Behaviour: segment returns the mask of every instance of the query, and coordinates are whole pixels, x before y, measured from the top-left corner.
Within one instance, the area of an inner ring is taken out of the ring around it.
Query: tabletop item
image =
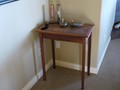
[[[59,24],[61,27],[67,27],[68,25],[68,24],[63,18]]]
[[[54,10],[54,5],[52,4],[50,4],[50,23],[55,23],[55,19]]]
[[[61,21],[61,8],[62,10],[61,4],[57,4],[57,23],[59,24]]]
[[[84,25],[84,23],[74,22],[74,21],[73,19],[70,23],[70,26],[73,27],[80,27]]]
[[[48,29],[49,24],[47,23],[45,23],[41,28],[41,30],[45,30]]]
[[[70,26],[73,27],[80,27],[84,25],[84,23],[79,23],[75,22],[77,23],[73,22],[75,23],[70,23]]]

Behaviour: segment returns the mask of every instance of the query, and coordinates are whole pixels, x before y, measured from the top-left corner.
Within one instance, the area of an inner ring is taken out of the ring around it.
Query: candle
[[[52,3],[50,6],[50,14],[52,20],[54,17],[54,5]]]
[[[43,20],[45,23],[45,6],[44,5],[42,6],[43,12]]]

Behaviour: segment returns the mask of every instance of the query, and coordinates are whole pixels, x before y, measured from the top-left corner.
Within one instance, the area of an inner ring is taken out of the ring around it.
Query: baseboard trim
[[[59,66],[72,69],[77,70],[81,70],[81,65],[77,64],[75,64],[63,61],[57,60],[56,61],[56,65]],[[96,68],[91,67],[90,70],[91,73],[97,74],[97,72]],[[85,72],[87,72],[87,66],[85,66]]]
[[[38,73],[38,75],[35,75],[25,86],[22,90],[30,90],[35,84],[42,76],[43,75],[42,68]],[[50,60],[46,65],[46,72],[52,65],[52,60]]]
[[[37,81],[37,75],[35,75],[25,86],[22,90],[30,90]]]
[[[99,63],[98,61],[97,69],[97,73],[98,73],[102,63],[106,52],[109,45],[110,44],[111,36],[110,36],[106,46],[101,57]]]

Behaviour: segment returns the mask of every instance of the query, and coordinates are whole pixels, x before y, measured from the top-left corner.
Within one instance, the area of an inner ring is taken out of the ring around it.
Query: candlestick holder
[[[51,25],[53,23],[55,23],[55,16],[54,9],[54,5],[52,4],[50,4],[50,21]]]

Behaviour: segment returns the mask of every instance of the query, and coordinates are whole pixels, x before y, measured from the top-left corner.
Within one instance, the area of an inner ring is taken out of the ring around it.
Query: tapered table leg
[[[81,86],[83,90],[84,88],[84,82],[85,70],[85,56],[86,52],[85,54],[86,48],[86,39],[84,39],[82,43],[82,77]]]
[[[54,40],[51,40],[52,48],[52,52],[53,64],[53,68],[55,69],[56,68],[55,59],[55,45]]]
[[[45,69],[45,65],[44,52],[44,41],[41,33],[39,34],[40,40],[41,53],[42,64],[43,76],[43,80],[46,80],[46,74]]]
[[[88,61],[87,65],[88,63],[87,74],[90,75],[90,69],[91,57],[91,42],[92,34],[91,34],[88,40]]]

